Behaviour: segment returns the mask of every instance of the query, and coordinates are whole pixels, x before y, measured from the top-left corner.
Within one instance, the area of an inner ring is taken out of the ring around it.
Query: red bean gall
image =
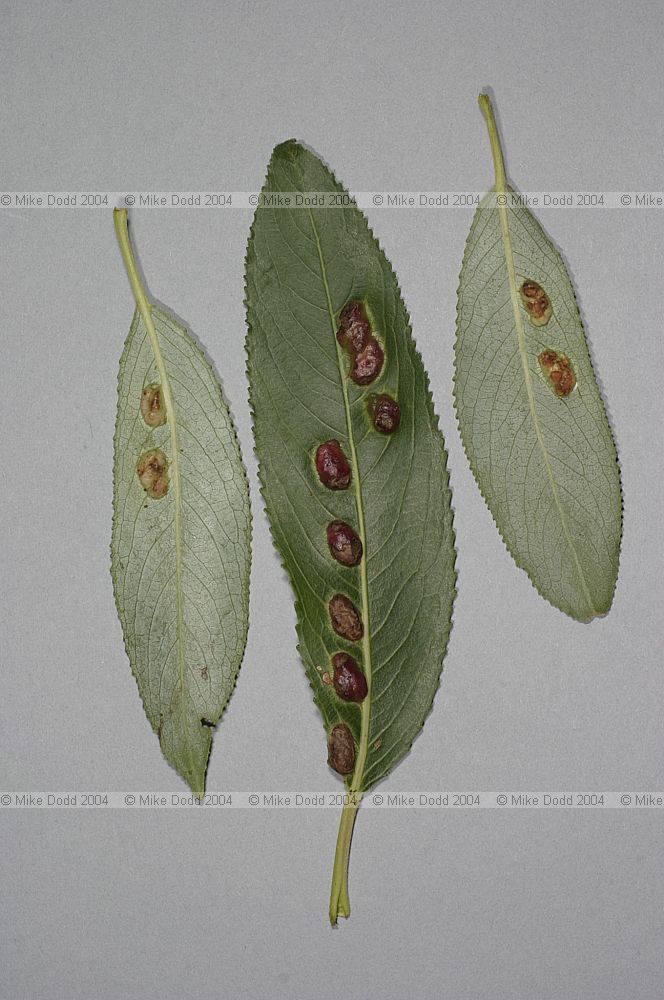
[[[359,611],[349,598],[337,592],[329,601],[328,609],[332,626],[337,635],[357,643],[362,637],[364,632],[362,620]]]
[[[371,337],[364,348],[356,355],[354,364],[350,373],[350,378],[358,385],[368,385],[378,377],[382,369],[384,361],[384,352],[376,339]]]
[[[348,350],[353,362],[350,373],[350,378],[359,385],[368,385],[376,379],[382,370],[384,359],[384,351],[372,332],[363,302],[353,300],[345,306],[340,315],[340,328],[336,335],[340,344]]]
[[[154,428],[162,425],[166,423],[166,410],[162,396],[161,387],[157,384],[152,384],[145,387],[143,390],[140,403],[140,408],[143,419],[149,427]]]
[[[538,356],[539,365],[550,387],[556,395],[562,398],[569,396],[576,385],[576,376],[571,362],[568,356],[551,349],[545,349]]]
[[[333,439],[325,442],[318,447],[315,458],[316,469],[320,480],[327,488],[334,490],[346,490],[351,482],[351,468],[338,441]]]
[[[400,422],[400,408],[398,403],[390,396],[386,394],[380,394],[372,397],[369,402],[369,409],[375,429],[384,434],[392,434],[398,429]]]
[[[362,542],[357,534],[346,522],[336,520],[327,525],[327,541],[331,555],[339,563],[347,567],[357,566],[361,562],[363,551]]]
[[[338,696],[345,701],[360,702],[367,696],[368,688],[366,679],[355,660],[345,652],[339,652],[332,657],[333,673],[333,685]]]
[[[160,499],[167,494],[169,486],[168,461],[162,449],[154,449],[142,454],[137,464],[137,474],[142,487],[152,499]]]
[[[540,284],[531,280],[527,280],[522,283],[520,290],[521,300],[534,326],[543,326],[547,324],[552,314],[552,308],[550,300],[547,294]]]
[[[371,328],[362,302],[353,300],[345,306],[340,315],[340,328],[337,334],[337,338],[342,346],[349,348],[352,354],[356,354],[364,348],[371,335]]]
[[[328,765],[338,773],[345,776],[353,772],[355,761],[355,746],[353,737],[349,728],[345,723],[334,725],[328,737]]]

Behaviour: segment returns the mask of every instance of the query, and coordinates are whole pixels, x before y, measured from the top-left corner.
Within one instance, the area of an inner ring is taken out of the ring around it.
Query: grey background
[[[335,811],[1,812],[0,995],[4,998],[381,998],[653,998],[662,994],[662,811],[377,811],[360,812],[351,859],[351,920],[332,932],[325,914],[338,817]],[[493,86],[514,183],[523,190],[662,190],[662,12],[659,4],[492,3],[75,3],[0,5],[2,190],[257,190],[274,143],[295,135],[329,161],[349,190],[484,190],[492,183],[490,151],[475,95]],[[663,211],[540,210],[537,215],[569,259],[620,451],[625,505],[624,545],[615,605],[607,619],[579,626],[543,602],[505,552],[463,456],[451,402],[456,284],[472,210],[374,210],[369,218],[400,278],[449,448],[458,544],[459,592],[441,690],[424,732],[381,791],[662,791],[661,364]],[[1,785],[9,791],[184,791],[146,722],[122,644],[109,577],[112,442],[117,364],[133,308],[108,211],[13,211],[2,210],[1,380],[2,598]],[[218,365],[249,468],[254,512],[253,624],[240,681],[215,739],[208,790],[336,790],[325,762],[324,735],[296,654],[290,590],[272,549],[258,493],[244,374],[243,259],[251,212],[135,210],[132,228],[152,293],[186,319]]]

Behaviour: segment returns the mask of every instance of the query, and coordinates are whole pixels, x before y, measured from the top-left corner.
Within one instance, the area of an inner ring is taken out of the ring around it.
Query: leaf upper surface
[[[445,447],[431,403],[427,377],[411,335],[409,321],[394,274],[362,216],[322,161],[292,140],[274,149],[262,197],[284,192],[318,192],[341,195],[343,207],[257,208],[247,254],[248,367],[261,481],[273,536],[295,592],[300,653],[327,731],[341,721],[351,728],[359,753],[350,786],[361,793],[383,778],[408,750],[432,705],[449,636],[455,583],[453,531]],[[336,340],[340,311],[351,300],[363,300],[386,355],[380,378],[369,387],[358,386],[348,378],[349,359]],[[324,678],[333,655],[340,650],[355,657],[367,677],[370,692],[362,705],[342,701]],[[313,457],[319,443],[338,439],[353,468],[350,489],[330,491],[317,478]],[[358,568],[342,567],[329,556],[325,527],[337,518],[358,529],[365,555]],[[336,592],[348,596],[360,611],[366,630],[361,644],[342,639],[331,629],[327,603]],[[391,436],[377,433],[368,417],[367,400],[370,393],[389,393],[400,403],[402,424]]]

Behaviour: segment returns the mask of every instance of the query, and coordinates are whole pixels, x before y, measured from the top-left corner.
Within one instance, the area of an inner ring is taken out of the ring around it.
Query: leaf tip
[[[272,160],[280,159],[294,162],[303,150],[303,146],[296,139],[291,138],[275,146],[272,156]]]
[[[176,769],[187,784],[198,804],[201,805],[205,795],[205,790],[207,767],[207,762],[202,770],[198,769],[192,770],[181,768],[176,765]]]

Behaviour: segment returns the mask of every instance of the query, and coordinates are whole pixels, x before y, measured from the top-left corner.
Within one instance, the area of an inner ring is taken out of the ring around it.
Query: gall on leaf
[[[327,761],[329,766],[338,773],[345,776],[353,772],[356,753],[354,740],[350,729],[345,723],[334,725],[329,735],[328,744],[328,756]]]

